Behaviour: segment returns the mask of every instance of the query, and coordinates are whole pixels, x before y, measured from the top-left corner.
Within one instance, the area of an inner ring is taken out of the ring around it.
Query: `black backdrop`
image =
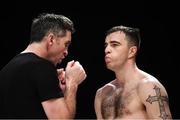
[[[30,26],[33,18],[35,17],[40,13],[45,12],[62,14],[72,19],[75,25],[76,31],[72,38],[72,43],[69,49],[69,54],[59,67],[65,67],[66,63],[72,59],[80,61],[87,73],[87,79],[80,85],[77,96],[77,109],[76,118],[95,118],[94,105],[94,99],[96,90],[101,87],[106,83],[114,79],[114,73],[106,69],[104,62],[104,39],[106,30],[116,25],[122,25],[140,28],[142,41],[141,49],[137,58],[137,65],[143,70],[155,76],[164,85],[168,92],[171,111],[174,118],[180,118],[180,113],[178,112],[179,100],[178,87],[179,89],[179,61],[176,59],[179,57],[178,44],[179,39],[178,18],[178,9],[175,3],[163,2],[159,1],[159,3],[155,2],[138,2],[138,3],[131,1],[116,1],[100,2],[100,3],[84,1],[79,2],[75,1],[74,2],[70,1],[65,2],[59,1],[50,1],[44,2],[37,1],[11,2],[2,3],[0,9],[1,13],[0,20],[1,38],[1,45],[0,49],[1,55],[0,67],[2,68],[13,56],[25,49],[29,42]]]

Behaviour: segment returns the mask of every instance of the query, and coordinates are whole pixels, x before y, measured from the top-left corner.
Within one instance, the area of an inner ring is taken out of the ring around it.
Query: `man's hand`
[[[62,90],[64,94],[65,88],[65,72],[63,68],[59,69],[57,69],[57,70],[59,81],[60,88],[62,89]]]

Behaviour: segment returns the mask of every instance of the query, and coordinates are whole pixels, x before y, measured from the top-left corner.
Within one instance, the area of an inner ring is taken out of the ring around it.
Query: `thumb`
[[[75,61],[73,60],[69,62],[68,61],[68,65],[67,63],[66,69],[68,69],[74,65]]]
[[[59,76],[64,70],[64,68],[59,68],[61,69],[57,69],[57,72]]]

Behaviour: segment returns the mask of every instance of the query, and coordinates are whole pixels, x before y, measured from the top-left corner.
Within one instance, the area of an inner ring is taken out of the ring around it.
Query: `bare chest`
[[[122,116],[131,114],[133,112],[133,108],[137,107],[138,104],[137,104],[138,99],[136,90],[132,90],[127,92],[120,88],[114,90],[112,89],[106,90],[103,94],[103,96],[101,106],[101,111],[103,118],[120,118]]]

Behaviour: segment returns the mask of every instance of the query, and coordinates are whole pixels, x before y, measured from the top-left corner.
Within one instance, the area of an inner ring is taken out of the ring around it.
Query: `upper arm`
[[[63,97],[60,98],[52,99],[42,102],[42,105],[45,112],[48,118],[49,119],[53,119],[51,118],[55,119],[59,118],[64,119],[62,118],[66,119],[70,117],[69,114],[69,112],[67,106]]]
[[[145,82],[140,85],[138,90],[139,96],[144,105],[145,106],[148,117],[152,119],[153,118],[160,119],[164,119],[162,120],[169,118],[167,119],[171,118],[171,115],[168,102],[168,96],[166,91],[164,87],[159,83],[154,82],[150,81],[151,82]]]
[[[96,91],[96,93],[94,105],[95,110],[97,119],[102,119],[101,108],[101,90],[100,89]]]

